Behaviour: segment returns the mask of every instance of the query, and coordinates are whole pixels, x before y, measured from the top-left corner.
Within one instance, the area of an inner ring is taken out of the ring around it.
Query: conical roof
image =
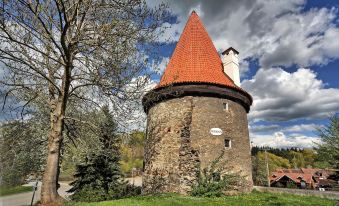
[[[193,11],[187,22],[182,34],[178,42],[171,58],[157,87],[163,87],[177,83],[209,83],[241,89],[236,86],[231,78],[226,75],[223,71],[222,63],[218,53],[212,42],[197,13]]]

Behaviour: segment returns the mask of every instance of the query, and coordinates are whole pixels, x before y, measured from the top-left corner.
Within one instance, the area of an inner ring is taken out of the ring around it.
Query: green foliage
[[[4,186],[0,187],[0,196],[3,196],[15,194],[26,192],[32,191],[33,190],[32,186],[23,186],[7,187],[2,187]]]
[[[252,156],[252,178],[255,186],[256,185],[267,186],[268,183],[267,178],[266,164],[265,159],[263,159],[259,158],[256,154],[256,156]]]
[[[320,138],[322,143],[318,144],[316,150],[318,154],[317,157],[317,161],[328,162],[331,168],[339,168],[339,119],[336,114],[330,118],[330,122],[328,126],[323,128],[319,128],[318,131],[318,135]]]
[[[225,168],[226,162],[220,162],[224,155],[223,151],[222,154],[212,162],[210,166],[204,169],[200,172],[197,184],[192,187],[191,196],[208,197],[219,197],[223,195],[226,191],[231,190],[238,186],[243,182],[243,178],[237,173],[225,173]]]
[[[225,194],[226,191],[233,189],[235,185],[238,185],[240,180],[241,180],[240,176],[237,174],[227,174],[221,176],[221,178],[219,173],[215,173],[207,174],[207,172],[205,172],[203,176],[202,174],[199,179],[198,184],[192,188],[192,190],[190,194],[193,196],[206,197],[219,197]]]
[[[294,168],[304,168],[305,166],[305,162],[304,155],[302,153],[293,151],[290,151],[289,154],[291,160],[290,163],[291,161],[291,166]]]
[[[286,187],[292,189],[296,189],[297,187],[297,185],[292,181],[288,181],[286,185]]]
[[[143,164],[144,147],[145,137],[145,132],[135,131],[127,136],[121,147],[121,167],[122,171],[126,174],[130,174],[133,168],[135,168],[140,171],[142,170]]]
[[[93,188],[90,186],[85,186],[78,192],[73,195],[72,196],[72,200],[76,201],[89,202],[97,202],[112,199],[118,199],[131,197],[136,196],[141,194],[141,187],[136,186],[128,184],[120,184],[109,190],[107,194],[103,188]]]
[[[315,167],[314,164],[317,155],[314,149],[304,148],[306,149],[294,148],[280,148],[262,147],[258,147],[254,146],[256,147],[252,147],[252,156],[256,156],[259,152],[262,152],[266,150],[268,152],[275,155],[289,160],[291,167],[299,168],[304,167]]]
[[[129,185],[123,180],[123,176],[120,169],[120,138],[117,134],[117,126],[112,116],[109,112],[108,107],[103,107],[101,112],[102,116],[98,129],[98,138],[100,142],[100,147],[96,151],[90,150],[85,158],[84,163],[77,165],[75,176],[76,180],[71,183],[72,187],[68,192],[74,192],[71,199],[78,201],[96,201],[121,198],[136,193],[137,189]]]
[[[44,127],[43,120],[37,117],[32,117],[31,119],[24,121],[15,121],[3,124],[0,129],[0,158],[1,166],[0,175],[2,178],[1,185],[6,186],[12,186],[21,185],[28,174],[37,174],[41,172],[45,157],[44,148],[46,145],[46,136],[47,132]]]
[[[275,193],[261,192],[254,191],[251,193],[232,196],[224,196],[216,198],[210,198],[206,197],[202,198],[182,196],[175,194],[165,194],[145,196],[129,198],[117,200],[101,202],[92,203],[76,202],[67,202],[65,206],[175,206],[196,206],[200,205],[207,206],[220,206],[224,205],[241,206],[322,206],[335,205],[337,201],[323,198],[299,196],[290,194],[279,194]]]
[[[310,149],[303,149],[301,152],[303,156],[305,165],[305,167],[309,167],[307,168],[313,167],[318,168],[313,164],[315,164],[315,160],[317,155],[315,151],[316,150]]]
[[[326,161],[315,161],[313,164],[314,168],[319,168],[323,169],[330,168],[331,167],[330,163],[329,163]]]
[[[267,177],[266,160],[266,156],[265,152],[259,151],[255,157],[252,157],[252,170],[253,180],[255,185],[267,185]],[[267,160],[269,168],[270,173],[274,171],[279,168],[290,168],[290,164],[288,159],[283,158],[268,152],[267,153]]]

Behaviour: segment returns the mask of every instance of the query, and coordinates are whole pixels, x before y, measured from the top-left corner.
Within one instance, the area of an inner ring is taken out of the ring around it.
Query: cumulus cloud
[[[241,86],[252,95],[254,100],[253,105],[249,114],[249,118],[253,121],[261,120],[276,121],[283,121],[301,118],[326,118],[331,112],[339,110],[339,89],[333,88],[325,88],[323,81],[316,78],[316,73],[309,69],[301,68],[292,73],[287,72],[280,68],[272,68],[268,69],[259,69],[252,79],[243,81]]]
[[[249,129],[251,133],[258,133],[277,132],[294,132],[292,133],[301,132],[305,132],[316,131],[316,129],[322,126],[320,125],[312,123],[310,124],[298,124],[290,126],[284,127],[283,127],[277,124],[263,125],[259,125],[249,126]]]
[[[184,1],[176,0],[168,2],[173,15],[177,16],[177,20],[174,24],[165,23],[164,26],[171,28],[166,30],[160,41],[167,42],[177,41],[181,33],[189,15],[192,10],[196,10],[203,21],[218,50],[221,51],[231,46],[240,51],[240,58],[245,59],[250,57],[254,58],[258,58],[260,63],[263,68],[268,68],[272,66],[288,66],[296,64],[302,67],[313,65],[320,65],[328,63],[332,59],[339,57],[339,29],[335,21],[338,16],[338,8],[313,8],[309,10],[303,9],[306,1],[304,0],[268,1],[263,0],[249,1],[244,0],[216,1],[200,1],[192,0]],[[148,1],[153,5],[161,1]]]
[[[263,125],[249,126],[249,128],[250,132],[255,133],[264,132],[268,132],[277,131],[281,129],[281,127],[279,125],[275,124],[271,125]]]
[[[317,137],[306,136],[302,134],[296,134],[288,136],[284,135],[286,134],[282,132],[275,132],[275,133],[267,135],[253,134],[252,132],[250,135],[251,140],[253,145],[258,146],[268,146],[278,148],[301,147],[299,148],[310,148],[315,146],[315,143],[320,143],[320,139]]]
[[[312,131],[316,131],[317,129],[317,128],[321,127],[321,125],[313,124],[301,124],[299,125],[295,125],[287,127],[282,130],[285,132],[301,132]]]

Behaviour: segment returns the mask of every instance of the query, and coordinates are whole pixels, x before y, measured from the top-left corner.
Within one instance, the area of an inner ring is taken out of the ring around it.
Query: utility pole
[[[270,181],[269,172],[269,168],[267,154],[267,149],[265,149],[265,155],[266,169],[267,181],[268,185],[267,183],[268,187],[270,187]]]

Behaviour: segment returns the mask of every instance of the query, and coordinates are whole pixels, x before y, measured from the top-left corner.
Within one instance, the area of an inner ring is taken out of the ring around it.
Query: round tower
[[[143,193],[162,192],[171,192],[188,193],[193,185],[197,183],[199,174],[217,160],[222,174],[230,173],[238,174],[244,178],[237,190],[243,191],[250,191],[253,185],[252,181],[250,147],[247,116],[252,102],[251,96],[245,91],[240,86],[237,56],[238,52],[232,48],[227,49],[223,54],[223,62],[221,59],[201,21],[196,13],[192,12],[166,69],[157,87],[145,95],[142,100],[144,109],[147,114],[147,128],[144,163],[143,188]]]

